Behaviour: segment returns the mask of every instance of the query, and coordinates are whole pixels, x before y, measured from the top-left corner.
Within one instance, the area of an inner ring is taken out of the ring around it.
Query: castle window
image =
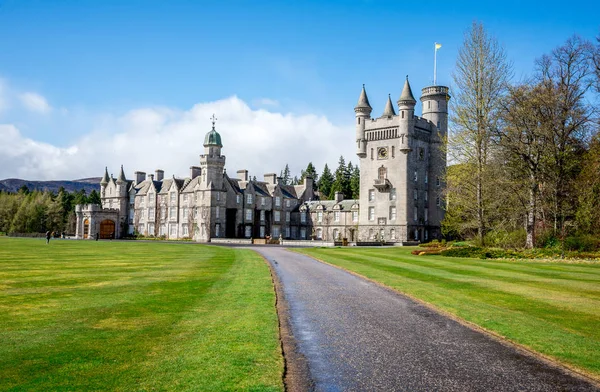
[[[182,232],[183,236],[187,237],[189,234],[188,228],[187,224],[183,224],[185,225],[182,225]]]
[[[428,184],[428,174],[426,171],[424,178],[424,183],[427,184]]]
[[[430,110],[431,106],[431,101],[428,101],[428,107]]]
[[[373,240],[374,238],[375,240],[375,237],[373,229],[371,229],[373,228],[369,229],[369,239]]]
[[[290,212],[288,210],[286,213],[286,222],[290,222],[291,218]],[[288,236],[289,238],[289,235]]]
[[[252,209],[246,209],[246,220],[250,221],[251,219],[252,221]]]
[[[301,223],[306,223],[306,212],[300,212],[300,215]]]
[[[278,195],[276,198],[275,196],[275,205],[276,207],[280,207],[281,205],[281,199]]]
[[[188,202],[188,194],[184,194],[183,197],[183,202],[186,203]],[[153,201],[151,200],[149,199],[149,201]],[[150,195],[149,196],[150,198]]]
[[[321,223],[323,220],[323,213],[322,211],[318,211],[317,214],[317,222]]]
[[[419,148],[419,160],[423,160],[424,158],[424,150],[423,148]]]
[[[389,198],[389,200],[396,200],[397,195],[396,192],[396,188],[392,188],[390,191]]]
[[[353,211],[352,214],[352,218],[353,222],[358,222],[358,216],[359,218],[358,211]]]
[[[236,203],[239,204],[240,204],[241,200],[241,195],[237,194],[236,197]]]
[[[261,197],[261,206],[265,206],[266,204],[266,199],[265,197]]]
[[[170,207],[169,214],[171,220],[176,219],[176,208],[174,207]]]
[[[358,117],[358,118],[357,121],[358,119],[358,124],[360,124],[360,117]]]
[[[193,218],[195,219],[197,218],[197,214],[198,210],[199,209],[195,208],[193,210]]]
[[[396,220],[396,207],[391,205],[389,215],[389,220]]]
[[[306,230],[305,228],[301,228],[300,231],[300,239],[306,239]]]
[[[290,227],[286,227],[285,230],[285,236],[286,238],[290,238]]]
[[[378,170],[378,176],[379,180],[383,180],[386,179],[387,175],[387,169],[383,166],[381,166]]]
[[[263,222],[265,221],[265,212],[264,210],[260,210],[260,221]]]
[[[274,226],[272,229],[273,238],[274,237],[279,237],[280,233],[280,230],[278,226]]]
[[[319,227],[316,231],[316,237],[319,241],[320,240],[322,239],[322,229],[320,228]]]
[[[152,220],[153,222],[155,215],[155,209],[153,208],[149,208],[148,211],[148,220]]]
[[[220,209],[217,205],[215,212],[215,218],[217,218],[217,220],[220,216]],[[185,209],[184,210],[185,212]]]
[[[171,224],[173,225],[170,225],[170,236],[176,236],[177,230],[177,226],[175,224]]]
[[[439,187],[440,185],[440,181],[439,177],[436,177],[436,186]]]
[[[285,201],[285,205],[288,209],[290,206],[290,201],[291,200],[287,199]]]
[[[372,189],[370,189],[368,195],[368,199],[371,203],[372,202],[375,200],[375,191]]]
[[[401,118],[404,119],[404,111],[401,111]]]
[[[415,207],[414,212],[414,221],[417,222],[418,220],[418,211],[417,207]]]
[[[251,226],[246,226],[245,229],[245,236],[246,238],[250,238],[251,236]]]
[[[171,192],[170,195],[170,202],[173,203],[175,202],[175,192]]]
[[[219,201],[220,201],[220,196],[221,192],[217,192],[216,195],[216,200]],[[184,200],[185,202],[185,199]]]
[[[440,129],[440,121],[437,121],[437,128]]]
[[[260,226],[259,231],[259,237],[264,238],[265,236],[265,226]]]
[[[374,221],[375,219],[375,212],[374,207],[369,207],[368,212],[369,219],[370,221]]]
[[[418,180],[418,174],[416,170],[414,172],[414,182],[417,182]]]
[[[418,190],[416,189],[413,190],[414,200],[417,201],[418,199]]]
[[[426,190],[424,193],[424,201],[427,202],[428,202],[428,193]]]
[[[392,146],[391,149],[391,154],[392,158],[395,158],[395,146]]]
[[[396,233],[395,229],[391,229],[390,234],[390,238],[393,240],[397,239],[396,238]]]
[[[334,214],[334,220],[335,222],[339,222],[340,220],[340,213],[339,211],[335,211]]]
[[[333,236],[334,240],[339,240],[340,234],[338,229],[337,228],[333,230]]]
[[[280,220],[280,211],[276,211],[278,210],[274,211],[274,220],[275,222],[279,222]]]
[[[428,208],[425,208],[424,211],[424,220],[427,225],[428,222]]]
[[[150,203],[154,203],[155,199],[154,198],[154,193],[149,193],[148,196],[148,202]]]
[[[246,197],[246,202],[247,204],[251,204],[252,202],[252,194],[247,194]]]
[[[155,231],[155,227],[153,223],[149,223],[148,226],[148,235],[154,235]]]
[[[371,160],[375,159],[374,158],[374,150],[375,149],[371,148]]]
[[[219,223],[218,222],[215,226],[215,237],[220,237],[220,234],[221,228]]]
[[[440,206],[440,199],[438,196],[436,199],[436,206]]]
[[[160,215],[161,219],[166,219],[166,208],[161,208]]]
[[[425,230],[424,233],[424,238],[427,242],[428,238],[428,230]]]

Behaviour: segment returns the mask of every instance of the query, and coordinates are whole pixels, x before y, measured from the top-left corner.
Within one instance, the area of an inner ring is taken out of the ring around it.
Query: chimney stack
[[[136,185],[144,181],[146,176],[146,173],[144,172],[136,171],[135,173],[134,171],[135,185]]]
[[[155,170],[155,177],[157,181],[162,181],[164,177],[164,171],[160,169],[156,169],[158,170]]]
[[[264,174],[264,180],[266,183],[275,185],[277,182],[277,175],[274,173],[266,173],[268,174]]]
[[[198,166],[191,166],[190,169],[190,175],[191,179],[193,179],[201,175],[201,168]]]
[[[154,174],[148,174],[147,177],[148,180],[153,181],[154,179]]]
[[[338,203],[342,201],[343,201],[344,197],[343,193],[341,192],[335,192],[335,196],[334,198],[337,204]]]
[[[237,171],[238,177],[241,181],[246,181],[246,183],[249,179],[248,178],[248,170],[239,170]]]

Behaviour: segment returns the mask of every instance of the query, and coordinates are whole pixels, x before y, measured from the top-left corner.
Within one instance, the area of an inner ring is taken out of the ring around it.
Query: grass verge
[[[447,312],[565,364],[600,381],[600,264],[569,264],[554,262],[545,263],[521,261],[486,261],[467,258],[454,258],[439,256],[411,256],[411,248],[349,248],[333,249],[319,248],[315,249],[298,249],[297,251],[354,272],[433,305]]]
[[[229,390],[282,391],[283,362],[279,343],[275,296],[268,267],[260,256],[246,250],[188,244],[55,240],[46,245],[45,240],[0,238],[0,381],[0,390],[112,390],[116,391],[157,390]]]

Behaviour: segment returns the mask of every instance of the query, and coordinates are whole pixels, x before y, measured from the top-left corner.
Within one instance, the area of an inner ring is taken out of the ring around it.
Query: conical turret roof
[[[363,109],[372,110],[372,108],[369,102],[364,83],[356,108],[355,106],[355,110],[359,109]]]
[[[121,167],[119,175],[117,179],[117,183],[119,184],[126,183],[127,180],[126,179],[123,168],[123,165],[121,165]]]
[[[106,186],[108,183],[110,179],[109,178],[107,167],[105,167],[105,172],[103,177],[100,183],[101,185]]]
[[[386,106],[382,115],[382,117],[391,117],[396,115],[391,99],[391,97],[392,96],[388,95],[388,100],[386,104]]]
[[[398,103],[402,102],[405,103],[409,103],[416,104],[416,101],[413,95],[408,79],[408,74],[405,82],[402,93],[398,101]]]

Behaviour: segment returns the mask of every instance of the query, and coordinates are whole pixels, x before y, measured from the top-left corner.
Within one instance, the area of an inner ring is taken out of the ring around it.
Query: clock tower
[[[389,95],[384,111],[379,118],[370,118],[371,109],[364,86],[355,110],[357,121],[357,153],[360,164],[360,193],[358,235],[360,242],[404,243],[414,241],[425,241],[441,237],[440,223],[443,218],[443,205],[437,201],[441,196],[433,189],[442,177],[445,167],[445,160],[441,153],[439,142],[445,133],[447,126],[447,87],[436,87],[435,91],[440,97],[428,91],[432,88],[424,88],[425,104],[423,119],[414,115],[416,102],[407,76],[397,104],[397,114]]]

